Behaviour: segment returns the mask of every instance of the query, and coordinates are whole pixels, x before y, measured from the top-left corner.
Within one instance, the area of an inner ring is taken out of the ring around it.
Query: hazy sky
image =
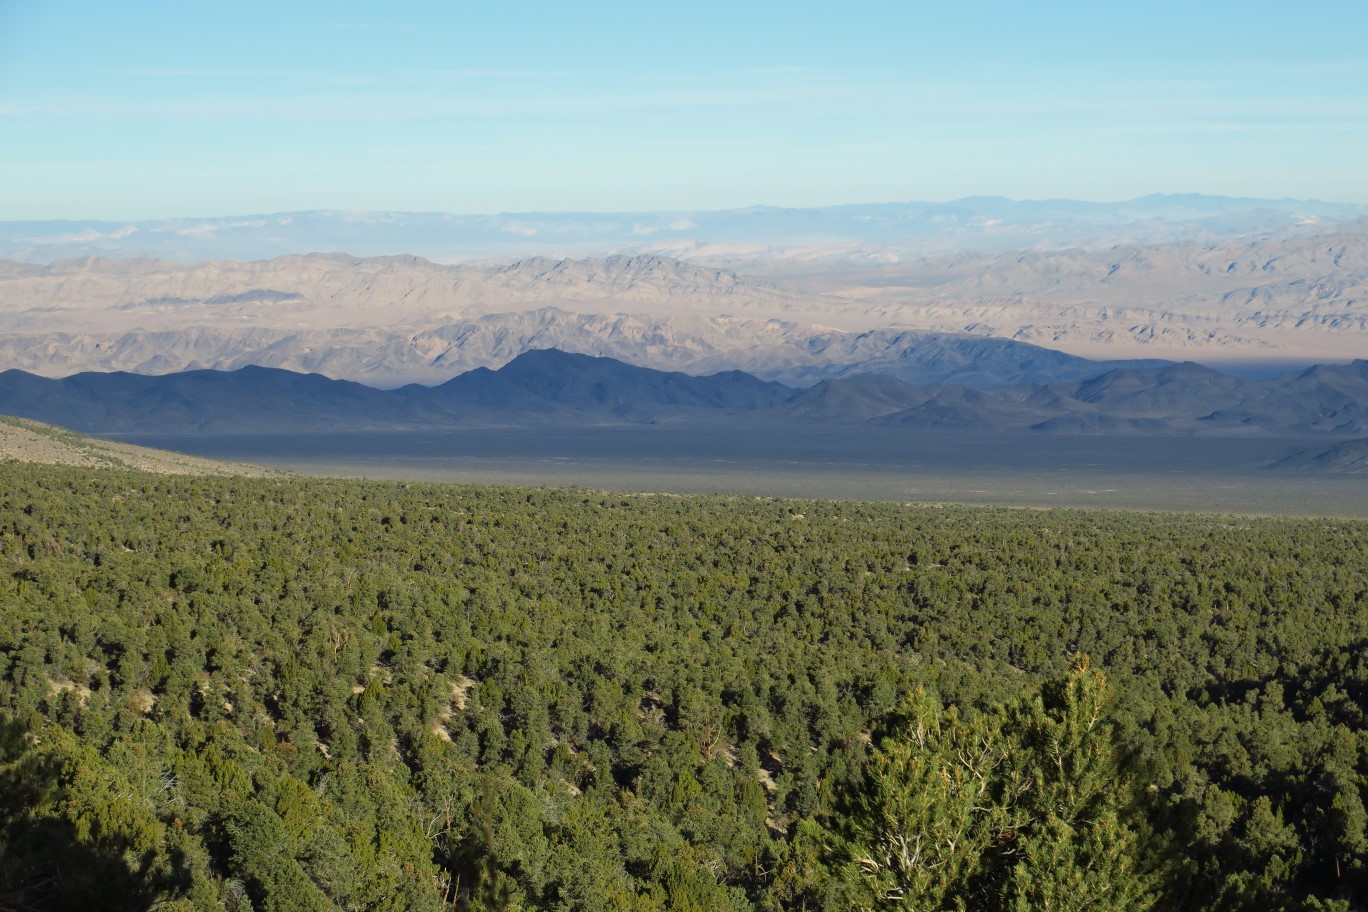
[[[1361,0],[1159,3],[883,2],[458,2],[69,2],[65,0],[0,0],[0,219],[203,216],[320,208],[450,211],[695,209],[945,199],[977,194],[1117,200],[1155,191],[1368,202],[1368,3]]]

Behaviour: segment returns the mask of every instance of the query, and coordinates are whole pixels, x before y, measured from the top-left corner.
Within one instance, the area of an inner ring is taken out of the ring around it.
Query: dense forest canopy
[[[307,480],[158,477],[132,472],[2,465],[0,493],[0,908],[367,909],[723,910],[952,909],[1360,909],[1368,907],[1368,523],[837,503]]]

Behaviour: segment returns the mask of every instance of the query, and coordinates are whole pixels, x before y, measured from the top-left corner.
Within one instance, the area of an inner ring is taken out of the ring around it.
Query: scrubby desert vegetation
[[[1361,522],[928,507],[288,479],[162,477],[133,471],[0,465],[0,908],[369,909],[505,908],[559,910],[1078,909],[1361,909],[1368,901],[1368,724],[1368,526]]]

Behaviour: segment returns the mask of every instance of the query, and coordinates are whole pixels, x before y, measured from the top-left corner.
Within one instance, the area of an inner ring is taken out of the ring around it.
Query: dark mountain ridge
[[[565,412],[590,415],[603,414],[629,420],[649,420],[656,413],[769,409],[793,396],[795,389],[776,382],[767,382],[740,371],[728,371],[702,377],[637,367],[612,359],[545,349],[524,353],[497,371],[479,367],[434,388],[412,385],[402,389],[407,396],[459,410],[473,408],[493,414],[527,413],[546,414]]]
[[[156,376],[123,373],[81,373],[58,381],[11,369],[0,374],[0,412],[55,423],[81,431],[99,433],[146,432],[289,433],[295,431],[396,429],[461,424],[621,421],[646,421],[661,417],[768,409],[790,398],[797,390],[735,371],[701,377],[636,367],[617,361],[548,349],[525,353],[495,372],[481,367],[434,388],[414,384],[395,390],[379,390],[357,383],[278,369],[250,366],[231,371],[200,370]]]
[[[527,352],[497,370],[477,368],[436,387],[409,385],[392,391],[272,368],[246,367],[229,372],[201,370],[158,376],[117,373],[82,373],[57,381],[13,370],[0,373],[0,412],[96,433],[266,433],[427,428],[501,424],[575,425],[744,416],[751,420],[850,427],[866,423],[919,428],[1074,434],[1159,434],[1204,435],[1318,434],[1354,436],[1368,435],[1368,359],[1344,365],[1321,365],[1266,381],[1234,377],[1193,363],[1115,368],[1091,379],[979,389],[961,384],[912,385],[892,377],[869,374],[826,380],[804,390],[734,371],[698,376],[638,367],[617,360],[546,349]]]

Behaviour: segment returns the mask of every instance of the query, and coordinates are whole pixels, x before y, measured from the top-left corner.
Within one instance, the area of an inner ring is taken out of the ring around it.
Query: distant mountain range
[[[89,259],[42,266],[0,263],[0,364],[54,377],[86,370],[119,370],[156,374],[203,368],[229,370],[250,365],[276,367],[391,387],[410,382],[437,383],[477,367],[499,367],[527,350],[549,347],[618,359],[639,365],[699,374],[736,369],[798,385],[863,372],[886,373],[912,383],[953,381],[977,386],[1082,378],[1100,370],[1096,363],[1038,346],[966,333],[936,333],[899,328],[837,329],[805,321],[863,321],[858,304],[666,258],[647,256],[578,261],[524,260],[501,267],[443,266],[410,256],[361,260],[339,255],[311,255],[254,263],[204,263],[188,267],[160,262]]]
[[[785,408],[802,417],[837,421],[841,415],[876,424],[929,428],[1086,434],[1222,435],[1330,433],[1344,436],[1368,431],[1368,360],[1341,366],[1318,366],[1271,380],[1256,381],[1230,376],[1193,363],[1148,367],[1121,367],[1079,383],[1022,384],[981,391],[960,386],[912,387],[887,378],[860,378],[824,382],[789,401]]]
[[[977,386],[1083,378],[1089,365],[1067,374],[1063,351],[1103,359],[1136,358],[1309,362],[1356,358],[1368,351],[1368,234],[1330,233],[1309,238],[1002,254],[962,254],[793,274],[791,284],[650,254],[577,260],[530,258],[503,265],[441,265],[411,255],[363,259],[337,254],[293,256],[258,262],[211,261],[188,265],[163,261],[90,258],[42,265],[0,262],[0,364],[54,377],[92,369],[163,373],[201,368],[278,367],[388,387],[410,382],[439,383],[474,367],[498,367],[526,350],[550,347],[698,374],[734,369],[798,385],[865,372],[890,374],[910,383],[954,382]]]
[[[480,215],[391,212],[313,211],[236,216],[132,221],[0,221],[0,258],[37,263],[82,256],[151,257],[187,262],[209,259],[261,259],[315,251],[345,251],[358,256],[414,254],[441,261],[544,255],[560,258],[629,253],[662,253],[687,259],[723,255],[788,259],[829,258],[863,260],[884,255],[1086,247],[1271,236],[1323,231],[1327,225],[1368,217],[1368,206],[1306,200],[1229,198],[1194,194],[1156,195],[1120,202],[1038,201],[979,196],[945,202],[910,202],[803,208],[759,206],[736,210],[605,213],[523,213]]]
[[[1070,434],[1229,435],[1322,434],[1368,436],[1368,359],[1341,366],[1319,366],[1262,382],[1234,377],[1194,364],[1115,367],[1084,380],[1002,386],[985,390],[959,385],[914,386],[890,377],[865,375],[824,381],[803,390],[735,371],[699,376],[634,366],[612,359],[543,350],[526,352],[498,370],[475,369],[436,387],[412,385],[390,390],[270,368],[249,367],[227,372],[200,370],[161,376],[85,373],[57,381],[10,369],[0,374],[0,411],[94,433],[296,433],[333,430],[424,429],[496,424],[572,425],[733,417],[791,425],[853,426],[867,423],[933,429]]]

